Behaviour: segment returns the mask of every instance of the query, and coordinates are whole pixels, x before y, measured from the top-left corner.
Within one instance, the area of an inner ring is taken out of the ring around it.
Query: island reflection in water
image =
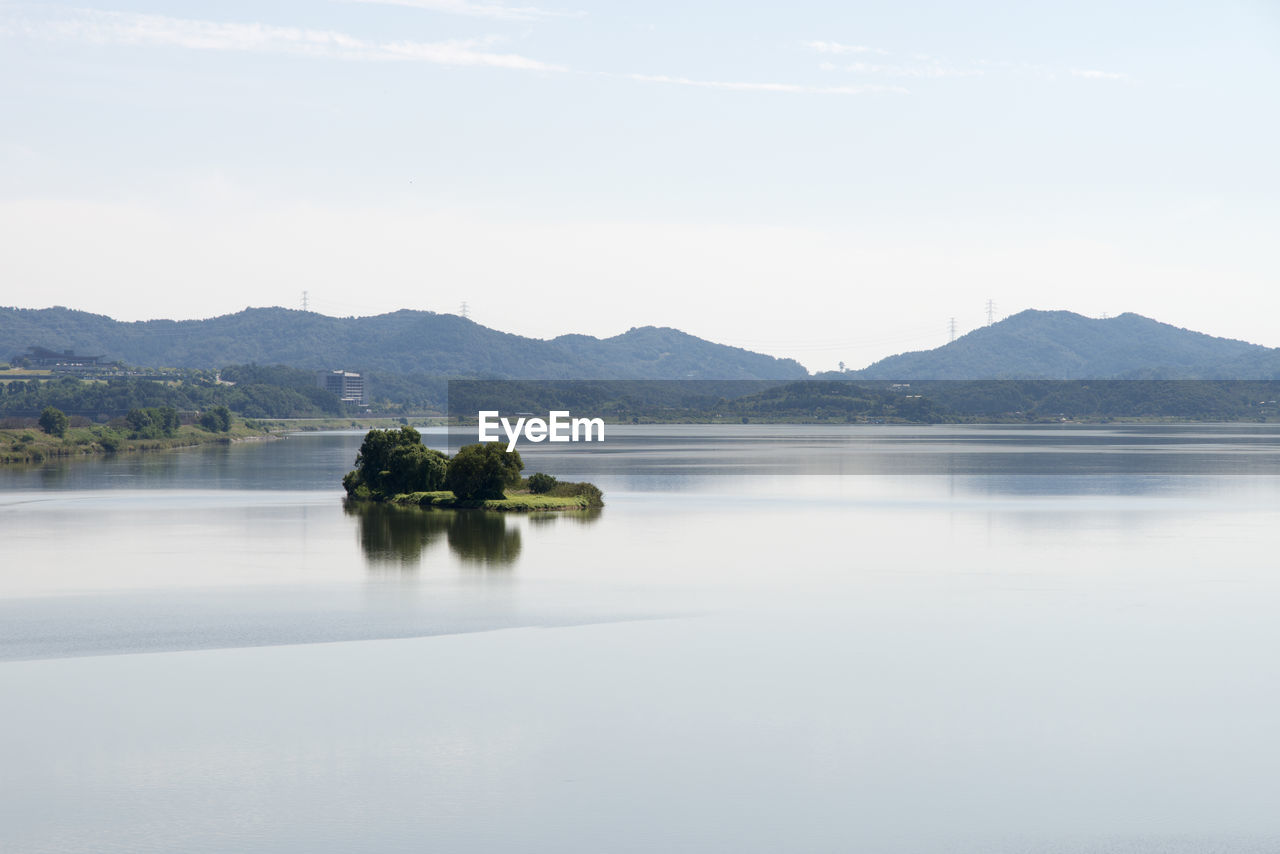
[[[370,567],[384,568],[390,565],[405,569],[416,568],[428,548],[444,539],[448,546],[463,562],[497,568],[511,567],[518,561],[522,544],[522,530],[514,524],[509,524],[505,514],[475,510],[459,510],[423,509],[365,502],[344,501],[344,512],[356,519],[358,541]],[[540,526],[552,523],[564,515],[579,523],[587,523],[599,518],[599,511],[583,511],[563,514],[533,514],[530,520]]]

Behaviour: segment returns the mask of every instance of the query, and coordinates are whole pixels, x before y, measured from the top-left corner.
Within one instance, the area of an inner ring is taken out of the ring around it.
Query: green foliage
[[[216,384],[200,371],[190,371],[184,376],[175,374],[175,381],[162,381],[132,377],[112,377],[104,381],[83,381],[71,376],[48,380],[17,381],[0,384],[0,415],[34,412],[50,406],[69,412],[89,415],[126,413],[131,410],[168,406],[178,410],[207,411],[222,406],[233,412],[256,418],[277,418],[345,414],[343,404],[332,394],[315,386],[311,372],[285,369],[278,373],[268,368],[243,374],[249,379],[235,385]],[[289,382],[291,386],[263,382],[263,378]],[[226,370],[236,376],[246,368]]]
[[[44,408],[39,418],[39,426],[45,433],[59,437],[64,437],[69,425],[69,420],[65,413],[54,407],[50,406]]]
[[[528,487],[531,493],[540,494],[549,492],[557,485],[557,479],[553,476],[539,472],[532,475],[528,478]]]
[[[369,430],[354,460],[356,468],[343,477],[343,484],[348,494],[354,497],[387,498],[402,493],[437,490],[443,485],[445,479],[447,455],[425,447],[417,430],[406,425],[396,430]]]
[[[316,385],[314,372],[284,365],[263,366],[250,364],[225,366],[221,371],[223,381],[236,383],[233,387],[220,386],[226,390],[227,403],[245,416],[254,418],[297,417],[308,415],[343,415],[346,407],[334,394]]]
[[[586,507],[597,508],[604,506],[602,491],[596,486],[588,482],[558,482],[548,493],[549,497],[562,498],[575,498],[583,500]]]
[[[392,449],[387,458],[387,469],[383,474],[381,487],[383,492],[390,495],[418,491],[429,491],[439,489],[444,483],[447,468],[446,455],[419,444],[415,446],[400,446]]]
[[[112,453],[117,451],[123,446],[123,437],[116,431],[109,427],[101,426],[93,426],[90,431],[92,437],[92,441],[96,442],[103,450]]]
[[[804,381],[777,386],[721,404],[716,409],[731,417],[738,415],[743,423],[749,423],[750,418],[794,421],[817,420],[821,421],[888,420],[934,423],[945,420],[945,415],[933,401],[918,395],[898,393],[892,390],[868,388],[845,381]]]
[[[226,406],[219,405],[203,413],[199,419],[200,426],[210,432],[228,432],[231,427],[231,412]]]
[[[507,452],[501,443],[491,442],[463,446],[449,462],[444,483],[445,488],[453,492],[459,500],[468,501],[505,498],[505,489],[518,483],[523,464],[518,451]]]
[[[131,430],[130,439],[153,439],[173,436],[181,426],[177,410],[172,407],[149,407],[130,410],[126,416],[126,420]]]
[[[503,499],[462,502],[450,491],[437,491],[396,495],[390,502],[394,504],[438,510],[443,509],[479,509],[504,512],[536,512],[558,510],[585,510],[603,507],[603,501],[592,502],[589,496],[556,496],[519,493]]]

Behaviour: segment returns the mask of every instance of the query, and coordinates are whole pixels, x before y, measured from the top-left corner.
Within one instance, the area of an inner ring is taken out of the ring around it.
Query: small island
[[[498,442],[463,446],[453,457],[423,445],[420,433],[408,425],[395,429],[368,431],[355,458],[355,468],[344,476],[342,482],[350,501],[378,502],[432,508],[522,511],[584,510],[603,507],[602,492],[594,484],[563,482],[541,472],[522,478],[523,462],[518,452],[505,450]]]

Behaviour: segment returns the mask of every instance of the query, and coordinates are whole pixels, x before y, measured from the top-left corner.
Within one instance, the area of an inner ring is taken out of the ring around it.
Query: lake
[[[303,433],[271,441],[0,470],[0,844],[4,852],[1007,852],[1267,852],[1280,849],[1280,736],[1280,428],[1263,424],[949,427],[736,425],[612,427],[601,446],[521,446],[527,469],[600,484],[607,507],[593,514],[494,515],[343,506],[339,478],[352,464],[362,433]]]

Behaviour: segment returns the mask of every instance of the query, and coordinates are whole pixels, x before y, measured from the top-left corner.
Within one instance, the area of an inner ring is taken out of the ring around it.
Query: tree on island
[[[598,508],[603,506],[602,492],[594,484],[562,482],[549,475],[538,473],[530,477],[527,485],[528,493],[552,499],[572,499],[567,501],[546,501],[518,504],[523,497],[521,472],[524,466],[519,452],[505,450],[501,442],[472,444],[462,447],[454,457],[423,446],[419,432],[406,425],[398,429],[373,429],[367,433],[356,457],[356,468],[345,475],[342,482],[349,497],[360,501],[410,503],[424,506],[474,507],[485,501],[502,501],[506,510],[513,503],[520,505],[513,509]],[[509,499],[507,490],[518,493]]]
[[[528,487],[530,492],[536,494],[544,494],[549,492],[556,487],[558,482],[555,477],[544,473],[539,472],[532,475],[528,478]]]
[[[38,423],[43,432],[60,438],[64,437],[69,425],[69,420],[65,413],[55,407],[49,406],[42,411]]]
[[[420,432],[406,425],[397,430],[369,430],[355,459],[356,468],[343,478],[343,484],[348,494],[360,498],[386,498],[403,493],[434,491],[443,489],[448,456],[422,445]]]
[[[518,452],[505,450],[499,442],[464,445],[449,462],[444,482],[445,488],[453,492],[456,498],[463,501],[499,499],[505,498],[505,489],[516,486],[519,482],[523,463]]]

